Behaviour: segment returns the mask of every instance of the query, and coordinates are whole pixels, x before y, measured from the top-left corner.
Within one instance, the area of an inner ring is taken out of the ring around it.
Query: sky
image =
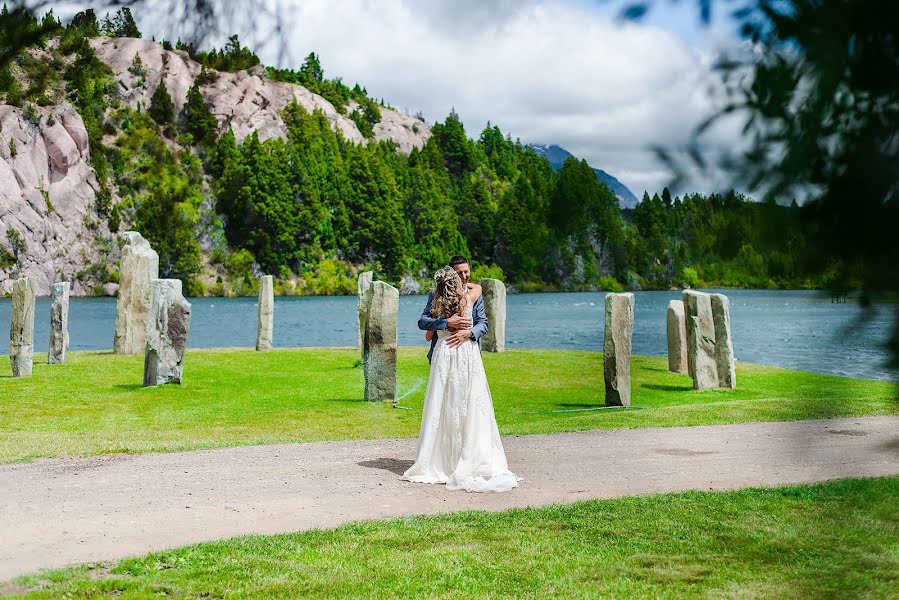
[[[422,112],[428,122],[442,121],[453,108],[461,116],[469,136],[476,138],[488,122],[525,143],[556,144],[618,178],[638,196],[659,191],[670,181],[670,172],[655,159],[654,145],[676,150],[686,145],[695,126],[714,110],[708,92],[714,80],[709,70],[719,48],[738,44],[737,36],[723,14],[715,14],[709,27],[701,25],[696,0],[657,0],[643,23],[623,22],[617,17],[626,0],[380,0],[248,0],[263,3],[269,10],[237,14],[221,25],[222,33],[234,32],[259,54],[264,64],[298,68],[309,51],[318,53],[327,78],[340,76],[346,84],[364,84],[370,95],[408,113]],[[135,10],[145,36],[174,38],[171,14],[163,19]],[[714,157],[716,148],[733,148],[739,144],[739,127],[722,126],[709,137],[705,150]],[[685,191],[708,192],[722,184],[718,177],[693,180]],[[282,48],[268,36],[273,12],[277,14],[285,35]]]

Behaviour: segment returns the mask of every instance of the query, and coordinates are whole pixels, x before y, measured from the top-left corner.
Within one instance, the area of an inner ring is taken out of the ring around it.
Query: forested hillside
[[[63,26],[51,13],[24,26],[42,32],[32,52],[0,73],[0,93],[23,127],[43,132],[59,107],[71,102],[84,123],[93,173],[85,229],[98,250],[89,265],[59,273],[82,280],[85,293],[100,293],[116,280],[116,232],[135,228],[159,251],[162,276],[182,278],[191,294],[252,294],[258,273],[274,273],[279,293],[318,294],[355,292],[355,274],[365,268],[413,293],[428,285],[429,274],[457,252],[471,257],[476,277],[499,276],[519,290],[641,289],[688,285],[809,287],[822,282],[802,261],[806,247],[800,207],[756,203],[737,194],[672,197],[666,189],[623,213],[616,198],[585,162],[569,159],[558,171],[529,147],[490,124],[472,139],[455,111],[429,128],[422,120],[400,115],[358,85],[351,88],[338,79],[326,79],[319,56],[311,53],[297,70],[262,68],[257,57],[234,36],[225,48],[200,51],[180,43],[139,41],[140,31],[127,7],[101,21],[88,10]],[[29,255],[38,252],[10,218],[17,202],[27,202],[28,189],[0,197],[0,280],[10,281],[25,269]],[[13,161],[17,152],[6,131],[0,131],[3,159]],[[66,195],[47,195],[46,218],[51,220],[54,204],[72,200]]]

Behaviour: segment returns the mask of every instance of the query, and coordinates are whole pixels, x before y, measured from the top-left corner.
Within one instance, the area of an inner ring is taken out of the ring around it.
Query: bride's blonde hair
[[[433,291],[434,297],[431,309],[431,316],[441,318],[447,318],[460,312],[463,305],[465,291],[460,277],[452,267],[447,266],[440,269],[433,275],[434,287]]]

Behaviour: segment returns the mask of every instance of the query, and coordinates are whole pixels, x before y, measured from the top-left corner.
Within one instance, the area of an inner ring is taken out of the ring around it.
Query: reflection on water
[[[883,346],[891,326],[890,311],[882,309],[861,319],[861,309],[853,303],[833,304],[827,296],[805,291],[766,291],[720,290],[731,298],[735,354],[738,360],[855,377],[890,379],[892,374],[884,367],[886,355]],[[601,351],[603,343],[603,293],[509,294],[507,301],[507,348],[553,348]],[[276,347],[313,346],[356,346],[356,297],[307,297],[303,298],[276,298],[274,342]],[[192,298],[193,312],[189,342],[190,347],[251,347],[255,345],[257,304],[255,298]],[[107,298],[71,298],[69,323],[72,350],[112,349],[115,300]],[[633,347],[636,354],[665,355],[667,347],[665,336],[666,309],[669,299],[680,298],[680,292],[636,292],[635,325]],[[424,305],[424,296],[405,296],[400,299],[399,344],[426,347],[423,333],[417,329],[417,318]],[[49,340],[49,298],[39,298],[35,323],[36,351],[46,351]],[[10,314],[10,298],[0,299],[0,331],[7,330]],[[8,337],[0,334],[0,352],[8,353]]]

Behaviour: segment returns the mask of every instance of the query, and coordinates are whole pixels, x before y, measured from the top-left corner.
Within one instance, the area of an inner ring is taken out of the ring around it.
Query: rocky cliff
[[[299,85],[271,81],[265,78],[262,65],[236,73],[216,72],[214,81],[201,86],[203,96],[222,128],[231,125],[238,143],[255,130],[261,140],[286,136],[286,129],[280,115],[281,111],[293,100],[310,112],[320,110],[344,137],[356,143],[366,143],[365,139],[353,121],[337,111],[330,102]],[[167,51],[153,41],[129,38],[97,38],[91,42],[97,56],[113,70],[120,87],[120,95],[123,102],[133,108],[150,106],[150,98],[160,81],[164,81],[178,113],[183,107],[188,91],[201,71],[201,66],[182,51]],[[381,107],[381,121],[374,126],[375,140],[392,140],[400,151],[407,153],[414,147],[421,147],[431,134],[427,125],[418,119]],[[148,73],[142,81],[128,70],[138,53]]]
[[[24,276],[36,277],[39,295],[48,295],[53,281],[72,280],[72,295],[88,295],[98,292],[106,282],[107,266],[118,259],[117,243],[96,211],[97,178],[90,166],[88,138],[84,123],[73,106],[64,101],[52,106],[25,110],[7,105],[0,106],[0,289],[0,294],[9,293],[14,279]],[[213,80],[201,86],[201,92],[219,122],[220,130],[230,126],[239,142],[255,130],[261,139],[286,136],[286,129],[279,113],[293,100],[310,111],[321,110],[344,137],[356,143],[368,142],[351,119],[337,111],[331,103],[301,86],[267,80],[261,67],[239,72],[214,72]],[[153,41],[128,38],[98,38],[90,41],[98,57],[112,69],[118,84],[118,100],[132,108],[149,106],[151,95],[160,81],[164,81],[178,112],[184,105],[188,91],[201,71],[201,66],[182,51],[169,51]],[[421,120],[381,107],[381,121],[374,126],[374,139],[393,141],[400,152],[408,153],[414,147],[421,147],[430,136],[430,129]],[[128,70],[138,53],[147,73],[138,78]],[[106,285],[107,293],[115,287]]]
[[[92,285],[103,283],[91,280],[89,270],[103,258],[103,251],[97,243],[98,239],[110,237],[105,225],[97,216],[94,205],[97,182],[90,165],[87,133],[80,117],[70,104],[62,104],[54,107],[32,109],[28,115],[21,109],[5,105],[0,106],[0,242],[0,292],[8,294],[16,277],[29,276],[36,278],[38,295],[48,295],[53,281],[68,280],[73,282],[72,294],[84,295],[92,292]]]

